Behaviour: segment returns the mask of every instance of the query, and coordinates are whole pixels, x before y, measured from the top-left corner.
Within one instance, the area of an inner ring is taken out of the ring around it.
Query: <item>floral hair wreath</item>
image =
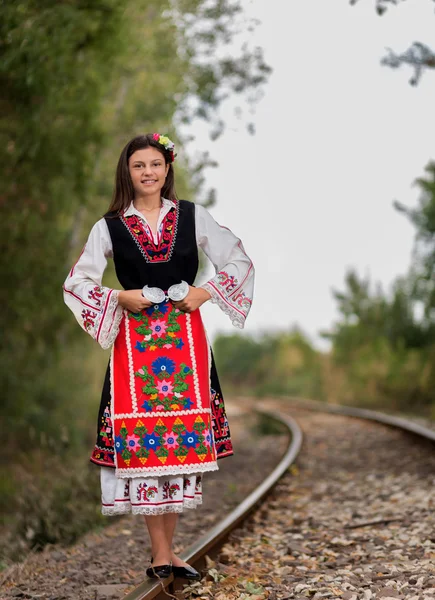
[[[174,162],[176,155],[174,151],[175,145],[167,136],[157,133],[153,133],[153,139],[163,146],[169,153],[170,155],[171,162]]]

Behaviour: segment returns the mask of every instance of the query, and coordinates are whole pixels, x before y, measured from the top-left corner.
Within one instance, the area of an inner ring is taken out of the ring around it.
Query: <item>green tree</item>
[[[365,404],[370,403],[408,410],[435,408],[433,393],[435,382],[435,223],[435,166],[431,161],[426,168],[427,177],[418,178],[415,183],[421,190],[417,208],[410,209],[396,202],[395,206],[409,218],[416,228],[415,246],[412,266],[408,274],[397,278],[389,292],[385,292],[379,285],[374,287],[368,278],[361,278],[353,269],[346,274],[344,291],[334,291],[340,316],[331,331],[324,334],[332,343],[332,367],[341,370],[342,387],[341,400]]]
[[[415,184],[420,190],[420,194],[417,208],[409,209],[399,202],[395,202],[395,207],[406,215],[416,228],[416,240],[414,252],[414,260],[413,275],[415,286],[413,291],[416,300],[422,302],[427,326],[429,328],[434,326],[435,318],[435,162],[430,161],[425,169],[427,175],[416,179]]]
[[[296,327],[287,332],[265,333],[257,337],[234,335],[219,335],[214,342],[214,348],[220,375],[223,381],[225,390],[235,393],[265,397],[269,395],[300,395],[319,398],[323,398],[322,385],[323,358],[314,348],[304,333]]]
[[[94,471],[84,469],[92,442],[103,372],[109,356],[81,331],[62,302],[61,285],[78,254],[92,223],[108,209],[116,164],[122,146],[137,132],[160,130],[169,134],[177,143],[180,159],[176,161],[178,195],[194,200],[213,200],[213,192],[205,194],[204,170],[214,163],[206,154],[194,160],[183,158],[181,126],[201,117],[209,122],[212,137],[222,130],[218,111],[227,94],[239,94],[242,106],[253,100],[270,72],[258,48],[230,50],[229,43],[247,23],[241,0],[95,0],[91,1],[5,0],[0,2],[0,180],[1,309],[0,384],[2,391],[1,413],[6,457],[2,464],[0,495],[5,516],[0,554],[18,558],[27,547],[72,540],[96,521]],[[114,271],[108,270],[106,283],[115,284]],[[32,494],[21,495],[23,489],[32,489]]]
[[[229,59],[226,44],[235,37],[235,23],[243,19],[242,2],[217,0],[173,1],[142,0],[81,2],[21,0],[0,3],[0,81],[2,89],[0,121],[0,170],[3,189],[0,193],[1,295],[1,386],[3,390],[2,415],[10,437],[20,430],[29,441],[19,447],[31,449],[41,438],[68,439],[82,432],[80,407],[89,405],[83,386],[96,365],[93,343],[85,338],[62,303],[60,287],[85,238],[90,225],[108,207],[117,157],[125,142],[139,131],[162,129],[182,144],[177,134],[178,125],[199,117],[208,120],[213,134],[220,106],[227,93],[248,96],[265,82],[269,71],[258,49],[247,50]],[[177,165],[181,195],[195,200],[203,183],[202,170],[213,161],[204,156],[197,164],[182,159]],[[82,355],[77,357],[75,343],[78,338]],[[70,423],[69,433],[62,430]]]

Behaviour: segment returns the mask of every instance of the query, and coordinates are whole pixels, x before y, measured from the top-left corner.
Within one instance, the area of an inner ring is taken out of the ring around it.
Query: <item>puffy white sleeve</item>
[[[118,333],[124,309],[118,304],[118,297],[119,291],[102,286],[103,274],[107,265],[107,258],[112,256],[112,244],[106,221],[102,219],[93,226],[86,243],[77,261],[69,273],[63,286],[64,301],[71,310],[82,328],[105,349],[109,348],[114,342]]]
[[[229,229],[218,224],[207,210],[199,205],[195,205],[196,221],[196,237],[198,245],[214,265],[216,274],[213,278],[200,286],[208,291],[211,295],[211,302],[218,304],[222,311],[227,314],[236,327],[243,328],[252,303],[255,273],[253,263],[247,255],[240,239],[235,236]]]

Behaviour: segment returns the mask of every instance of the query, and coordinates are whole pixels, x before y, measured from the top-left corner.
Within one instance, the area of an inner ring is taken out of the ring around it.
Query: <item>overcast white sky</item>
[[[256,287],[253,307],[246,323],[245,332],[286,328],[297,322],[317,346],[326,347],[318,335],[319,330],[330,327],[337,315],[331,288],[342,288],[346,268],[353,267],[388,286],[397,275],[405,272],[410,262],[414,229],[392,206],[393,198],[413,206],[419,193],[412,184],[430,158],[435,158],[435,72],[426,72],[417,88],[409,86],[410,68],[390,69],[379,64],[387,46],[402,52],[416,39],[435,47],[435,23],[434,4],[428,0],[408,0],[382,17],[375,15],[374,0],[362,0],[353,8],[346,0],[292,0],[246,0],[246,11],[263,22],[256,30],[256,43],[264,48],[265,58],[274,69],[255,114],[256,136],[250,136],[240,128],[231,127],[217,142],[211,142],[201,124],[194,126],[195,146],[209,150],[220,166],[208,172],[208,184],[218,190],[218,203],[210,210],[217,221],[229,227],[241,238],[256,267]],[[212,338],[220,331],[236,331],[217,307],[208,303],[202,310],[207,329]],[[225,114],[230,118],[234,106],[230,103]]]

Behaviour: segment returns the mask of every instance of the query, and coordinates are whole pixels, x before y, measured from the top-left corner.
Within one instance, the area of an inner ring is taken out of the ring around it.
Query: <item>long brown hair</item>
[[[169,167],[165,182],[161,191],[161,196],[168,199],[173,200],[177,199],[175,188],[175,179],[171,154],[164,146],[154,139],[152,133],[137,136],[128,142],[122,151],[117,166],[114,191],[111,203],[107,212],[115,212],[118,214],[127,209],[134,197],[134,190],[132,181],[130,176],[128,162],[133,153],[141,149],[152,147],[158,150],[164,158],[165,164],[169,164]]]

